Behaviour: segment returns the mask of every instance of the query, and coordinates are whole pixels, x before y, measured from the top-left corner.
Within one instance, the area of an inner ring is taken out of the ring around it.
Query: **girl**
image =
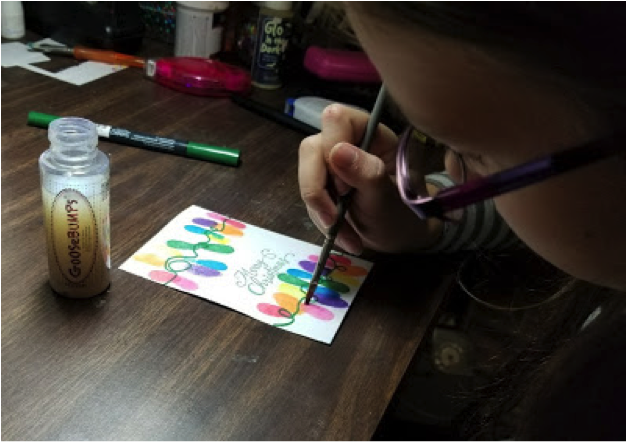
[[[336,104],[324,110],[322,133],[303,140],[300,149],[299,180],[301,195],[315,224],[324,232],[332,224],[337,211],[327,189],[331,184],[340,194],[352,186],[357,190],[336,244],[351,253],[360,254],[365,248],[389,253],[449,250],[452,243],[458,248],[483,247],[494,240],[488,235],[460,242],[467,232],[481,233],[480,224],[494,208],[520,240],[545,259],[573,277],[616,292],[613,299],[622,302],[619,310],[598,318],[567,345],[556,349],[544,372],[542,388],[521,403],[527,411],[511,438],[572,439],[625,439],[625,323],[624,304],[625,278],[625,177],[624,137],[625,125],[625,3],[469,2],[421,3],[410,2],[348,3],[344,6],[356,36],[378,70],[389,93],[409,122],[408,137],[402,142],[405,157],[420,148],[411,135],[414,128],[447,147],[445,179],[432,180],[419,175],[417,170],[403,172],[413,179],[403,179],[396,166],[399,138],[381,124],[369,154],[356,148],[369,116]],[[590,159],[560,175],[534,179],[519,189],[498,195],[491,201],[474,197],[474,215],[452,213],[459,223],[451,223],[417,205],[415,197],[433,195],[453,185],[489,177],[535,160],[561,155]]]

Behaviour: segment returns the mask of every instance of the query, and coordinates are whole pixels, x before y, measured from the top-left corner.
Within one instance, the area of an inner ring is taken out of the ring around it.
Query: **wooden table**
[[[331,346],[274,328],[228,309],[119,270],[119,266],[181,210],[195,204],[298,239],[321,244],[322,238],[308,217],[297,188],[297,149],[302,136],[234,105],[229,100],[186,96],[142,79],[141,72],[129,69],[79,87],[15,67],[2,69],[2,434],[3,440],[368,440],[372,435],[449,285],[442,268],[428,259],[380,258]],[[145,132],[242,149],[242,165],[236,168],[102,142],[99,147],[111,157],[112,286],[107,295],[81,301],[59,298],[49,290],[37,159],[48,146],[47,131],[25,125],[28,111],[81,116],[97,122]]]

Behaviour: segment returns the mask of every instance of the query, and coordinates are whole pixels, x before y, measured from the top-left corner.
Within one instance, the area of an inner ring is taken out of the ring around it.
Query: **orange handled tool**
[[[143,58],[119,53],[113,51],[99,50],[86,48],[86,47],[77,46],[73,48],[73,54],[76,59],[97,61],[100,62],[134,67],[143,68],[145,62]]]
[[[43,44],[38,45],[30,44],[29,51],[36,51],[46,53],[68,55],[80,60],[89,60],[106,63],[133,67],[144,68],[145,60],[140,57],[118,53],[113,51],[93,49],[77,46],[73,48],[62,46]]]

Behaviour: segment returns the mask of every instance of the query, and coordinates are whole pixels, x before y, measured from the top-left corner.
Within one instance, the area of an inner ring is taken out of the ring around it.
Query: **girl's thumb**
[[[350,187],[361,189],[378,186],[378,182],[385,176],[385,169],[383,161],[378,157],[367,153],[354,146],[347,143],[339,143],[331,149],[329,156],[329,162],[334,174],[347,185],[347,189],[338,189],[339,194],[344,194]]]

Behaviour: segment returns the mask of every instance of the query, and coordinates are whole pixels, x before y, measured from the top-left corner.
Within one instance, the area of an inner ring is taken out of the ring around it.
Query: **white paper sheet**
[[[90,82],[119,71],[126,68],[125,66],[115,65],[90,61],[86,61],[76,66],[70,67],[54,73],[32,64],[51,60],[42,53],[29,51],[27,45],[17,42],[3,43],[1,55],[3,67],[7,67],[18,66],[28,70],[72,84],[79,86]],[[51,39],[45,39],[36,43],[63,46],[63,45]]]
[[[79,65],[67,68],[56,73],[51,72],[30,64],[26,65],[21,65],[22,68],[72,84],[79,86],[119,71],[126,67],[116,65],[112,65],[98,62],[86,61]]]
[[[50,59],[42,53],[36,52],[28,52],[28,46],[19,42],[11,42],[1,44],[1,63],[2,67],[9,67],[34,63],[49,61]]]
[[[178,215],[122,265],[120,269],[231,308],[270,325],[326,343],[331,343],[367,275],[372,267],[372,263],[355,257],[337,253],[332,254],[310,305],[304,305],[304,299],[321,247],[298,240],[229,218],[197,206],[192,206]]]

